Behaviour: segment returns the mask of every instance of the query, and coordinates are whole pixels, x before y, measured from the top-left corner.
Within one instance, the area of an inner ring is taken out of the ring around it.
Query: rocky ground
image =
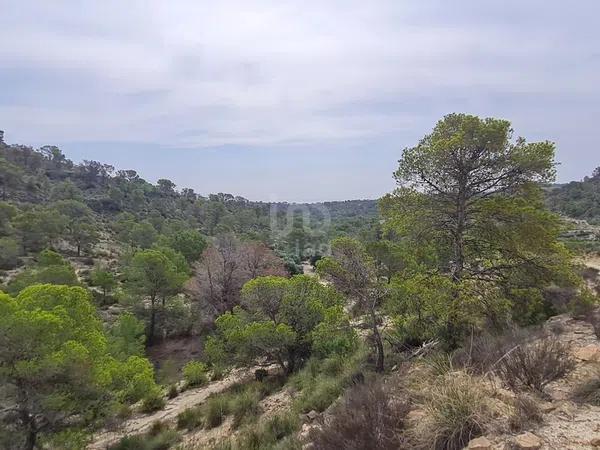
[[[573,392],[576,386],[588,377],[600,362],[600,342],[596,336],[593,328],[589,323],[574,319],[566,315],[560,315],[549,320],[546,327],[555,333],[561,341],[569,345],[576,360],[576,369],[565,378],[552,383],[546,388],[547,400],[538,399],[538,403],[543,419],[540,424],[517,434],[492,434],[473,440],[467,447],[471,450],[502,450],[515,449],[568,450],[600,448],[600,407],[577,403],[572,400]]]

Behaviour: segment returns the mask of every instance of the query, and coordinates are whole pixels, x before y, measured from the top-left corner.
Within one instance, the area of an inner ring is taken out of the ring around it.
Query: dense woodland
[[[593,171],[589,177],[585,177],[582,181],[573,181],[569,183],[551,188],[548,193],[548,203],[551,209],[572,218],[585,220],[593,224],[600,224],[600,167]]]
[[[254,381],[238,384],[179,414],[175,423],[155,423],[151,429],[109,443],[111,449],[300,448],[308,442],[316,449],[353,448],[420,448],[461,449],[473,438],[485,433],[487,411],[475,397],[472,373],[494,373],[515,393],[527,388],[542,393],[545,385],[569,371],[563,348],[550,342],[541,356],[553,366],[540,364],[540,345],[530,347],[523,332],[557,314],[590,315],[598,301],[597,293],[575,255],[562,242],[566,224],[546,206],[572,217],[595,221],[600,215],[600,170],[584,180],[548,190],[555,177],[554,144],[516,138],[508,121],[452,113],[439,121],[428,136],[401,152],[394,176],[398,189],[380,199],[310,204],[262,203],[223,193],[204,196],[165,179],[149,184],[133,170],[119,170],[94,160],[75,165],[55,146],[35,148],[0,141],[0,266],[3,276],[0,297],[0,392],[1,418],[0,449],[83,449],[130,418],[151,414],[176,397],[226,379],[234,368],[252,368]],[[433,350],[441,376],[417,394],[391,376],[426,350]],[[293,392],[288,409],[261,420],[262,402],[275,392]],[[231,436],[200,444],[184,441],[185,433],[215,429],[228,422]],[[193,351],[187,362],[173,365],[158,349],[183,340]],[[329,411],[329,422],[300,437],[302,414]],[[426,411],[426,431],[410,428],[406,415],[416,404]],[[442,378],[454,368],[464,375]]]

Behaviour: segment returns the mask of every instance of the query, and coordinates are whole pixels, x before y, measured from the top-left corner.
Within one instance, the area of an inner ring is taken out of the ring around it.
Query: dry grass
[[[568,346],[560,341],[555,337],[544,337],[533,342],[519,345],[507,353],[500,359],[495,368],[495,372],[511,389],[516,390],[526,388],[541,392],[548,383],[563,377],[573,369],[575,364]]]
[[[311,434],[312,448],[319,450],[332,450],[342,448],[352,450],[357,450],[371,448],[386,450],[408,448],[404,431],[405,425],[405,420],[410,408],[407,401],[396,398],[389,386],[385,386],[380,381],[365,385],[358,385],[351,389],[345,397],[343,403],[335,408],[332,418],[325,427]]]
[[[483,383],[464,372],[452,372],[440,377],[432,384],[427,384],[422,387],[422,393],[424,400],[423,409],[426,415],[413,432],[416,442],[415,446],[421,448],[447,450],[459,450],[465,447],[471,439],[481,436],[493,419],[493,414],[489,404],[490,393]]]
[[[524,394],[519,394],[514,399],[512,403],[513,408],[513,412],[508,418],[508,424],[511,431],[516,432],[523,430],[534,424],[540,424],[543,420],[542,413],[536,399]]]
[[[594,368],[594,369],[591,375],[589,376],[576,387],[573,394],[573,399],[577,402],[590,404],[596,406],[600,406],[600,364]]]

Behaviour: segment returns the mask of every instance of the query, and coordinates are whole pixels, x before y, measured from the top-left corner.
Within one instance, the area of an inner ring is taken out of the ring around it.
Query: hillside
[[[572,218],[577,219],[585,220],[593,224],[600,224],[600,168],[597,168],[590,177],[586,177],[581,181],[573,181],[563,185],[555,186],[549,189],[547,195],[549,207],[553,210]]]
[[[584,245],[597,237],[594,226],[566,234],[563,218],[547,210],[544,188],[554,175],[554,144],[513,139],[511,124],[504,120],[453,113],[442,118],[428,135],[403,152],[394,176],[398,189],[380,199],[305,204],[256,202],[224,193],[202,195],[164,179],[149,184],[135,170],[119,170],[94,160],[75,165],[56,147],[35,148],[0,142],[0,406],[0,448],[8,450],[180,450],[221,449],[236,450],[439,449],[548,448],[592,443],[596,435],[568,425],[561,412],[586,424],[597,418],[600,384],[594,370],[598,354],[598,274],[595,254],[576,259],[565,245]]]

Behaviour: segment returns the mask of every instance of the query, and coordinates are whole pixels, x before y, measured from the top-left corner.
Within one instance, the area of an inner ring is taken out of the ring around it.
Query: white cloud
[[[485,9],[479,2],[452,3],[448,2],[347,1],[315,2],[247,1],[196,2],[191,1],[95,2],[45,2],[23,1],[4,6],[0,20],[0,69],[42,78],[66,71],[81,80],[76,86],[55,86],[65,103],[44,104],[42,94],[39,104],[18,104],[23,88],[17,83],[3,88],[15,91],[13,104],[0,104],[0,124],[25,139],[39,141],[89,140],[156,141],[185,146],[241,145],[279,145],[292,142],[321,142],[378,137],[415,123],[420,116],[430,116],[436,105],[454,96],[477,97],[477,102],[505,94],[597,96],[598,53],[592,59],[599,31],[579,32],[591,24],[589,17],[565,5],[511,2]],[[402,107],[383,112],[369,105],[402,101],[417,95],[430,107],[425,113]],[[578,7],[596,9],[591,1]]]

